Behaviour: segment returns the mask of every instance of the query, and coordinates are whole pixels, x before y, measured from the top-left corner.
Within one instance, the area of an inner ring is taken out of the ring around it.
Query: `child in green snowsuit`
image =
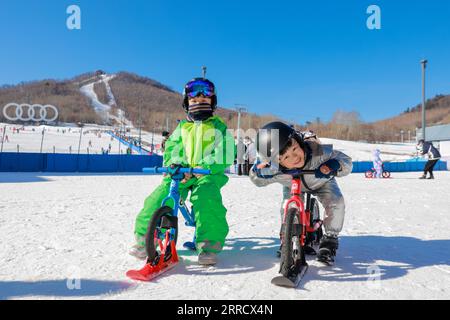
[[[194,207],[196,227],[196,247],[199,254],[199,264],[210,265],[217,263],[216,254],[222,250],[224,242],[229,230],[226,218],[227,211],[222,202],[220,190],[227,183],[228,179],[224,172],[234,161],[236,149],[232,135],[227,130],[227,126],[221,118],[213,115],[217,102],[214,85],[208,80],[201,78],[192,79],[185,87],[183,106],[187,114],[187,119],[181,121],[175,130],[165,143],[164,160],[164,166],[169,166],[173,164],[189,167],[207,169],[211,171],[211,175],[186,175],[179,186],[180,195],[185,200],[189,191],[191,191],[190,201]],[[145,199],[144,206],[136,218],[135,233],[137,243],[129,253],[139,258],[145,258],[144,237],[150,220],[153,214],[161,205],[162,201],[169,193],[171,181],[170,176],[166,176],[158,187]]]

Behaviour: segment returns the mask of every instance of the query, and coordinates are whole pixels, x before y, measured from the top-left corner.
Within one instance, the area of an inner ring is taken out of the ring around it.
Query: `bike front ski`
[[[300,283],[308,268],[308,264],[305,264],[300,266],[297,272],[292,272],[287,276],[280,275],[276,277],[274,277],[271,281],[272,284],[283,287],[292,288],[297,288]]]

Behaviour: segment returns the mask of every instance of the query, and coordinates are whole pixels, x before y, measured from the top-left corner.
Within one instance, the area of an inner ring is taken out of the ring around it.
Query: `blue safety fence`
[[[162,166],[163,160],[162,156],[156,155],[117,155],[77,154],[21,153],[6,153],[4,152],[0,154],[0,172],[142,172],[142,168],[149,167]],[[426,161],[406,161],[402,162],[384,162],[385,169],[392,172],[410,172],[423,171]],[[353,173],[361,173],[371,169],[374,164],[370,161],[362,161],[360,162],[353,162]],[[435,171],[442,171],[447,170],[447,161],[439,161],[434,168]]]
[[[384,165],[385,170],[392,172],[419,172],[424,170],[425,165],[427,161],[406,161],[404,162],[385,162]],[[353,168],[352,173],[360,173],[365,172],[373,168],[373,162],[369,161],[362,161],[360,162],[353,162]],[[447,161],[438,161],[434,167],[434,171],[442,171],[447,170]]]
[[[163,161],[162,156],[156,155],[109,155],[69,154],[25,153],[0,153],[0,172],[142,172],[142,168],[149,167],[161,166]]]

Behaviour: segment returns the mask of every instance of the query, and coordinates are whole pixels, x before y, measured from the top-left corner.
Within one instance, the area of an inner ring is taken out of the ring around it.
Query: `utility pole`
[[[402,130],[400,131],[401,137],[401,143],[404,143],[404,130]]]
[[[240,130],[241,118],[241,114],[242,112],[246,112],[247,108],[246,110],[245,105],[239,104],[235,104],[235,110],[236,110],[238,114],[237,131],[237,136],[239,141],[240,134]]]
[[[45,126],[42,131],[42,135],[40,149],[40,153],[42,153],[43,145],[44,136],[45,132]]]
[[[141,122],[142,120],[141,116],[141,112],[142,98],[140,99],[139,108],[139,146],[140,150],[142,148],[141,131],[142,124]]]
[[[152,136],[151,149],[151,153],[153,156],[154,146],[154,129],[155,131],[154,127],[152,131]]]
[[[6,131],[6,126],[5,124],[3,131],[2,139],[1,144],[1,152],[0,150],[1,154],[3,151],[3,147]]]
[[[81,122],[80,125],[80,133],[79,140],[78,151],[78,155],[80,154],[80,150],[81,144],[82,134],[83,128]]]
[[[82,135],[83,127],[83,125],[80,121],[79,123],[80,129],[80,133],[78,149],[77,160],[77,171],[79,171],[79,161],[80,151]]]
[[[245,163],[240,163],[244,158],[245,148],[243,142],[241,143],[240,131],[240,127],[241,113],[246,111],[246,109],[244,105],[238,104],[236,104],[235,110],[236,110],[238,114],[237,127],[237,149],[238,147],[237,154],[238,175],[242,175],[242,168],[241,166]]]
[[[425,142],[426,138],[426,134],[425,132],[426,124],[426,116],[425,111],[426,106],[425,89],[425,74],[426,68],[428,61],[425,59],[421,61],[422,69],[422,138]]]

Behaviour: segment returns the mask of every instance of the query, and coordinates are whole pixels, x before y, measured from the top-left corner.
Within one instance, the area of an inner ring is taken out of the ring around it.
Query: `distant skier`
[[[373,153],[373,166],[375,170],[375,177],[378,178],[383,178],[383,163],[380,157],[381,152],[380,151],[379,149],[375,149]]]
[[[170,135],[171,134],[167,131],[163,131],[162,134],[163,140],[162,138],[161,147],[161,152],[164,153],[165,149],[165,144],[168,139]]]
[[[434,167],[441,157],[441,155],[437,148],[435,148],[431,142],[427,142],[422,139],[420,139],[416,147],[417,151],[418,151],[419,155],[428,155],[428,160],[425,166],[423,175],[418,179],[433,179],[434,179],[433,170]],[[427,178],[427,173],[429,173],[429,177]]]

